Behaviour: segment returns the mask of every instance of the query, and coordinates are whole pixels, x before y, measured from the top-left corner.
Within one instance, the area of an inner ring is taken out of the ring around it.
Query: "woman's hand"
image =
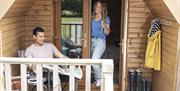
[[[102,27],[104,29],[106,25],[107,24],[103,21],[101,21]]]
[[[101,22],[102,26],[103,29],[105,34],[108,35],[110,33],[110,29],[108,24],[107,24],[103,21]]]

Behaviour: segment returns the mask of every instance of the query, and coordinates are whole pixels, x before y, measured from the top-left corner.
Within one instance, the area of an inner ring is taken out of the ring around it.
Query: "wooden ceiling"
[[[4,16],[3,18],[7,18],[13,16],[19,16],[23,15],[29,10],[32,5],[34,1],[35,0],[15,0],[15,2],[13,4]]]
[[[171,12],[170,8],[169,10],[170,6],[169,7],[165,4],[164,0],[144,0],[146,4],[151,11],[152,15],[155,17],[157,17],[170,20],[173,21],[178,22],[177,17],[176,19],[173,13],[175,12]],[[176,7],[175,5],[174,9]]]

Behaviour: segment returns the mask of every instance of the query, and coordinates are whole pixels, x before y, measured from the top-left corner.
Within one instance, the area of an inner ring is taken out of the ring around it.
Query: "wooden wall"
[[[0,22],[0,30],[2,33],[2,56],[17,56],[17,51],[20,49],[24,48],[24,44],[23,46],[24,40],[24,15],[25,13],[29,8],[33,2],[33,0],[16,0],[12,7],[11,7],[5,15]],[[12,74],[14,75],[19,73],[19,67],[17,65],[13,65],[12,68],[12,69],[16,68],[14,69]]]
[[[164,0],[145,0],[145,1],[147,5],[151,11],[154,17],[159,17],[173,22],[169,24],[162,25],[162,50],[161,71],[159,72],[153,71],[152,78],[152,84],[153,91],[177,91],[174,89],[176,89],[177,71],[177,67],[178,61],[176,57],[177,55],[178,31],[178,27],[177,23],[175,19],[163,1]]]
[[[149,70],[145,68],[144,67],[145,53],[147,41],[147,35],[149,30],[148,30],[150,25],[150,21],[152,17],[151,13],[147,6],[146,6],[144,1],[142,0],[129,0],[129,8],[128,31],[128,42],[127,59],[127,66],[128,70],[131,69],[138,69],[142,71],[144,77],[151,78],[151,70]]]
[[[175,91],[176,86],[177,70],[177,61],[176,57],[177,49],[177,37],[178,33],[177,28],[172,26],[162,25],[162,56],[161,71],[159,72],[153,71],[153,75],[152,79],[153,85],[153,91]]]
[[[180,38],[180,27],[179,25],[178,33],[178,37],[177,50],[177,59],[178,63],[177,66],[178,64],[177,68],[178,66],[177,73],[177,78],[176,91],[180,91],[180,40],[179,42]]]
[[[51,5],[51,3],[52,5],[51,0],[35,0],[34,4],[32,6],[28,12],[26,13],[25,18],[25,46],[28,47],[31,43],[32,45],[33,40],[32,35],[32,29],[34,29],[34,27],[39,26],[43,27],[45,30],[46,40],[50,42],[51,40],[52,42],[52,21],[51,21],[52,19],[51,12],[52,14],[51,9],[52,11],[51,7],[52,9]]]

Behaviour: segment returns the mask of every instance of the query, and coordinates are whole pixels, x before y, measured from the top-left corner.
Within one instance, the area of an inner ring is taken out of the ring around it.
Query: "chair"
[[[52,70],[55,68],[51,67],[53,66],[43,65],[43,84],[44,82],[43,86],[46,90],[47,88],[47,91],[50,91],[50,86],[52,83],[52,78],[51,80],[52,76]],[[70,73],[66,71],[63,68],[59,67],[58,70],[60,74],[59,74],[61,82],[63,82],[66,84],[61,88],[64,89],[66,87],[69,81],[69,77]],[[34,91],[36,87],[36,78],[35,73],[29,70],[28,71],[28,75],[27,80],[28,78],[28,83],[29,85],[33,85],[33,87],[31,91]],[[76,78],[81,79],[82,77],[82,71],[80,67],[77,67],[75,70],[75,76]],[[20,57],[24,57],[24,52],[26,51],[22,50],[19,50],[18,52],[18,56]],[[74,88],[77,89],[77,88],[78,87]],[[76,80],[77,83],[77,79]]]
[[[49,70],[45,68],[43,68],[43,84],[44,82],[43,87],[48,91],[50,91],[50,80],[51,74]],[[36,87],[36,83],[37,85],[36,81],[37,82],[35,74],[33,71],[27,70],[27,79],[28,85],[33,85],[33,88],[29,91],[34,91]],[[22,58],[26,57],[23,55],[25,54],[25,50],[19,50],[18,53],[18,57]],[[46,75],[47,74],[46,78],[44,75]]]
[[[70,38],[65,38],[64,43],[65,41],[65,47],[69,48],[68,49],[67,52],[67,56],[71,58],[81,58],[82,50],[82,45],[78,45],[73,42]]]

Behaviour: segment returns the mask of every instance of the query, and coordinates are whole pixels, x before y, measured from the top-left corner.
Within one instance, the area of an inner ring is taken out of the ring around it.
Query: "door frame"
[[[91,0],[83,0],[83,40],[82,38],[83,44],[83,49],[82,54],[83,58],[90,58],[90,40],[91,42],[90,37],[90,32],[91,34],[90,27],[91,22],[90,24],[91,20]]]
[[[119,74],[121,85],[120,83],[121,91],[125,91],[126,89],[126,85],[127,79],[126,74],[127,76],[127,53],[128,35],[128,4],[129,0],[122,0],[121,5],[121,26],[121,33],[120,40],[122,44],[120,50],[120,55],[122,59],[120,63],[121,63],[121,69]],[[84,0],[83,3],[83,36],[82,41],[83,39],[83,55],[82,53],[83,58],[90,58],[90,31],[91,33],[90,28],[91,16],[91,12],[88,11],[91,11],[91,0]],[[60,6],[61,0],[53,0],[51,1],[56,3],[57,4],[52,3],[53,7],[52,13],[53,21],[52,20],[53,28],[53,33],[55,37],[53,37],[53,41],[57,48],[59,49],[61,48],[60,35],[59,28],[61,31],[61,27],[59,23],[58,19],[61,20],[60,13],[56,13],[54,15],[54,9],[56,9],[55,13],[56,12],[59,8],[59,12],[61,10],[59,4]],[[56,16],[59,14],[59,17]]]
[[[83,0],[82,1],[83,3],[83,17],[82,26],[83,24],[82,29],[83,27],[82,31],[83,29],[82,34],[83,38],[82,39],[83,43],[82,58],[90,58],[90,34],[89,36],[90,28],[91,17],[91,12],[88,11],[91,11],[90,0],[83,1]],[[52,0],[52,18],[53,34],[53,42],[58,49],[60,50],[61,48],[61,32],[58,31],[61,31],[61,27],[59,23],[59,22],[62,18],[61,17],[61,0]]]
[[[52,39],[54,41],[52,41],[54,45],[55,45],[58,50],[61,50],[61,34],[60,30],[61,32],[61,27],[59,23],[61,19],[61,4],[61,0],[52,0],[52,5],[51,3],[52,7],[52,26],[53,34],[52,32],[53,36]],[[60,12],[58,12],[59,10]]]
[[[90,58],[90,31],[91,14],[92,13],[88,11],[91,11],[91,0],[82,0],[83,4],[83,16],[82,21],[83,19],[82,24],[82,43],[83,41],[82,46],[83,46],[82,51],[82,58]],[[52,0],[52,15],[53,13],[52,18],[53,34],[54,38],[53,36],[53,42],[58,49],[61,50],[61,27],[59,23],[60,20],[62,19],[61,14],[61,0]],[[82,85],[84,85],[85,81],[85,79],[84,77],[79,84]],[[83,72],[85,73],[85,66],[83,66]],[[85,74],[83,74],[83,75],[85,78]]]
[[[120,53],[121,51],[120,55],[121,59],[120,66],[121,64],[121,69],[119,75],[120,75],[122,76],[118,76],[122,78],[120,79],[121,83],[120,85],[121,91],[127,91],[127,86],[126,88],[127,84],[127,54],[128,38],[128,15],[129,17],[128,8],[129,7],[128,4],[129,0],[122,0],[121,5],[122,5],[121,8],[121,28],[120,32],[121,30],[120,43],[120,47],[121,45],[120,50],[121,50]]]

